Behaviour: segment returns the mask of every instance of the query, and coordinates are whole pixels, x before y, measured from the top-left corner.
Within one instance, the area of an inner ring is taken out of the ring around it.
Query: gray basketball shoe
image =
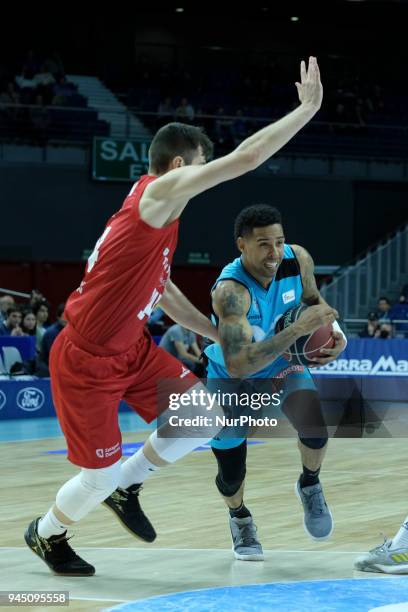
[[[332,515],[327,505],[320,482],[314,485],[301,488],[299,479],[295,486],[295,492],[303,505],[304,515],[304,527],[307,534],[314,540],[321,541],[328,539],[333,531],[333,520]]]
[[[230,517],[230,526],[233,544],[234,555],[236,559],[244,561],[262,561],[264,558],[262,546],[257,538],[257,530],[255,525],[254,525],[252,516],[242,518]]]
[[[408,548],[405,548],[390,550],[392,540],[388,540],[385,538],[383,544],[371,550],[367,553],[356,558],[354,563],[354,567],[356,570],[368,572],[380,572],[390,574],[408,574]]]

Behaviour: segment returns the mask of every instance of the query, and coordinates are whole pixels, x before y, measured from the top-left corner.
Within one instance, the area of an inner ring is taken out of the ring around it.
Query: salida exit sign
[[[92,162],[92,179],[100,181],[125,181],[132,182],[137,181],[142,174],[146,174],[148,170],[148,150],[150,143],[146,141],[122,140],[107,138],[95,137],[93,141]]]

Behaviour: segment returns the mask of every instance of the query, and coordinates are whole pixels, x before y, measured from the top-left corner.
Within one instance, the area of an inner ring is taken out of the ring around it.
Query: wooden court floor
[[[248,470],[245,501],[252,512],[265,553],[265,561],[260,563],[235,561],[232,556],[227,513],[214,485],[216,463],[210,451],[195,452],[174,465],[160,471],[147,481],[141,496],[142,505],[158,531],[157,541],[150,545],[141,543],[126,532],[107,509],[99,507],[74,528],[73,547],[96,567],[96,576],[82,579],[57,577],[24,545],[23,531],[31,520],[48,509],[59,486],[77,471],[62,455],[46,455],[45,451],[65,448],[63,438],[32,441],[6,442],[0,443],[1,481],[0,528],[0,590],[69,590],[71,599],[69,610],[101,610],[122,602],[171,592],[226,585],[351,577],[388,579],[378,574],[362,574],[353,571],[352,563],[356,555],[382,542],[381,532],[392,536],[408,512],[408,446],[405,439],[331,440],[321,477],[335,523],[335,529],[330,541],[321,543],[312,542],[303,531],[301,506],[294,494],[294,484],[299,473],[300,463],[295,439],[268,440],[248,448]],[[124,442],[144,440],[144,434],[124,434]],[[44,611],[65,608],[43,607]]]

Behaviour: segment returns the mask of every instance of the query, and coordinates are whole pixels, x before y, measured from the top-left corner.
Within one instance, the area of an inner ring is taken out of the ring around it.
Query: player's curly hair
[[[234,228],[234,236],[235,242],[240,237],[250,234],[255,227],[264,227],[275,224],[282,224],[282,219],[280,211],[271,205],[265,204],[257,204],[245,208],[240,212],[235,221]]]
[[[167,171],[170,163],[175,156],[182,156],[187,166],[191,163],[193,158],[197,152],[198,147],[201,145],[205,157],[207,161],[212,158],[213,148],[213,143],[200,127],[177,122],[173,122],[165,125],[158,130],[151,143],[149,150],[149,160],[151,171],[158,175]]]

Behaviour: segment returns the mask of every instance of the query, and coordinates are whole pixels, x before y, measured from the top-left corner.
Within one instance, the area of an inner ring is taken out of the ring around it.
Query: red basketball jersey
[[[65,317],[77,333],[88,342],[105,348],[113,353],[119,353],[126,350],[138,339],[155,305],[161,297],[170,274],[170,267],[177,242],[179,219],[162,228],[153,228],[142,220],[139,213],[139,203],[145,187],[157,177],[145,174],[133,187],[119,211],[110,218],[87,263],[85,276],[79,288],[70,295],[65,308]]]

